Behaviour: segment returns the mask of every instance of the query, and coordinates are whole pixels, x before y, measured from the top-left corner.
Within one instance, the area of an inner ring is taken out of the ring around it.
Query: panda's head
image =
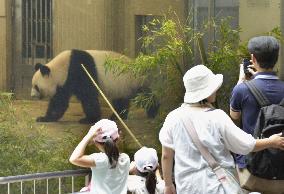
[[[52,97],[56,93],[57,85],[51,78],[51,71],[49,67],[38,63],[35,66],[35,71],[36,71],[32,79],[32,86],[31,93],[31,97],[40,98],[40,99],[46,97]]]

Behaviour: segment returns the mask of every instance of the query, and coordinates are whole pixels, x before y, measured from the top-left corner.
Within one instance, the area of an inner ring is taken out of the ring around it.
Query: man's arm
[[[235,110],[230,109],[230,114],[231,118],[235,121],[239,120],[241,117],[241,112],[233,111]]]
[[[280,134],[275,134],[269,137],[270,138],[261,139],[257,139],[256,142],[254,149],[253,148],[252,152],[255,152],[263,150],[269,148],[274,148],[284,150],[284,137],[281,137],[282,133],[278,133]]]
[[[162,164],[163,177],[165,182],[165,194],[176,194],[175,188],[172,181],[172,176],[173,164],[174,150],[171,149],[164,146],[162,146],[162,156],[161,160]]]
[[[241,113],[240,111],[235,111],[231,106],[230,108],[230,116],[237,124],[240,123]],[[239,75],[239,79],[237,85],[245,81],[245,76],[243,68],[244,68],[242,63],[241,65],[240,63]],[[232,94],[233,96],[231,96],[231,100],[234,99],[234,100],[232,101],[236,101],[235,98],[237,97],[232,98],[236,95]]]
[[[230,116],[235,124],[236,125],[241,128],[241,112],[234,111],[231,107],[230,109]]]

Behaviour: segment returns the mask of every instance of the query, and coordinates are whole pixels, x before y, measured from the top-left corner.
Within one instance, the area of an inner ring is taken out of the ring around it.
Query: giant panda
[[[126,61],[130,59],[125,56],[115,52],[110,51],[88,50],[74,50],[67,50],[62,52],[45,65],[39,64],[35,64],[35,72],[32,79],[32,83],[31,96],[41,98],[48,97],[50,98],[48,108],[45,116],[38,117],[35,121],[42,122],[53,122],[59,120],[68,108],[69,101],[71,96],[75,95],[81,104],[86,117],[81,119],[79,123],[93,123],[99,120],[101,116],[100,106],[98,98],[99,94],[96,88],[92,83],[87,75],[81,66],[83,64],[108,98],[118,113],[125,111],[121,116],[126,119],[130,100],[138,92],[146,88],[144,82],[135,79],[129,74],[116,75],[111,72],[106,70],[104,65],[107,58],[114,58],[121,57]],[[149,117],[154,117],[156,113],[155,109],[150,109],[147,113]]]

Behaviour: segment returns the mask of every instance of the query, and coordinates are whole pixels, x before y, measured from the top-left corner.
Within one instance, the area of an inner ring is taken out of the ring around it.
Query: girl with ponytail
[[[127,194],[127,180],[129,169],[130,164],[130,160],[128,155],[124,153],[119,153],[119,150],[116,144],[119,138],[118,128],[115,122],[107,119],[102,119],[92,126],[87,134],[77,146],[70,157],[70,162],[75,165],[83,167],[90,167],[92,171],[91,185],[89,194]],[[99,153],[94,153],[90,155],[85,155],[85,150],[87,146],[90,142],[94,142],[96,146],[101,152]]]
[[[152,148],[143,147],[137,151],[134,156],[134,160],[131,164],[130,170],[130,174],[135,174],[133,175],[129,175],[127,185],[129,193],[130,192],[133,194],[163,194],[164,192],[164,187],[165,183],[164,182],[161,178],[158,167],[158,159],[156,150]]]

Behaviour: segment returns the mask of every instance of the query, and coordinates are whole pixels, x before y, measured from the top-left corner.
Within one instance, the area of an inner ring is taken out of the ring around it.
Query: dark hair
[[[115,168],[116,167],[119,156],[119,151],[117,146],[115,142],[116,141],[114,141],[110,138],[108,138],[104,144],[104,147],[105,153],[108,157],[110,165],[111,163],[111,168]]]
[[[249,40],[248,45],[248,49],[251,54],[253,54],[257,61],[257,62],[261,68],[268,69],[273,68],[275,65],[278,59],[279,51],[279,44],[276,38],[275,38],[271,36],[258,36],[260,37],[255,37]]]
[[[138,173],[136,174],[139,176],[146,177],[146,180],[145,185],[147,190],[149,194],[155,194],[156,184],[157,184],[157,180],[155,172],[157,169],[153,171],[143,172],[141,172],[137,170]]]
[[[208,101],[207,99],[206,99],[204,99],[198,102],[200,105],[204,105],[209,102]]]

